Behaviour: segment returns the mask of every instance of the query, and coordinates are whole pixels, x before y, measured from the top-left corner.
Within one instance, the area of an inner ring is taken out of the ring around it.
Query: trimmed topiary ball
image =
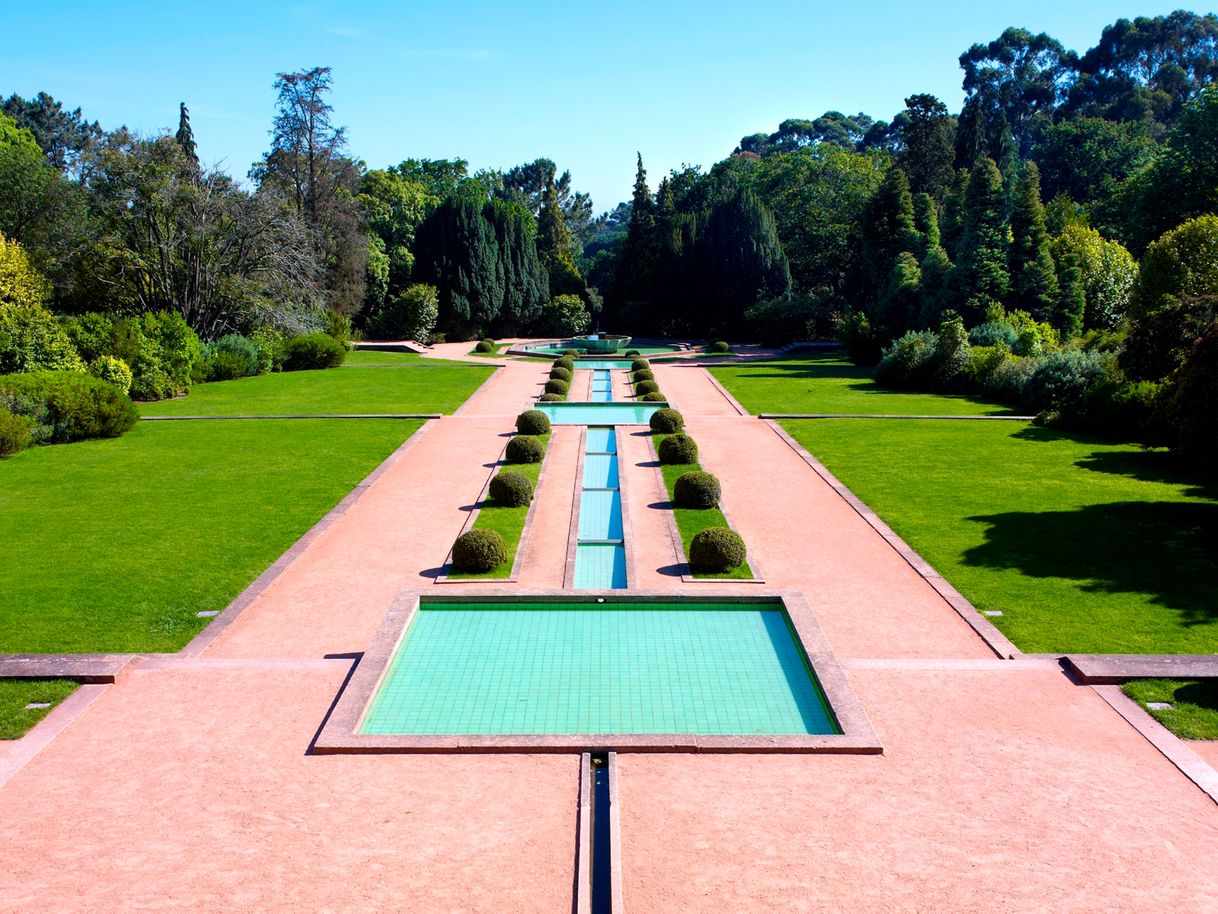
[[[507,561],[508,557],[506,545],[501,535],[497,531],[482,529],[473,529],[461,534],[454,543],[452,554],[452,562],[453,570],[460,573],[482,573],[490,571]]]
[[[637,358],[632,361],[631,371],[648,370],[651,368],[650,363],[645,359]]]
[[[727,353],[731,350],[729,344],[725,341],[716,341],[709,347],[709,351],[713,353]]]
[[[581,354],[579,350],[571,348],[563,350],[562,357],[567,358],[573,359],[578,358]]]
[[[698,463],[698,449],[695,441],[689,435],[679,433],[670,435],[662,440],[658,450],[658,454],[661,464],[681,465]]]
[[[665,408],[656,411],[650,418],[649,424],[652,431],[664,434],[670,434],[682,431],[684,427],[684,420],[682,415],[679,411],[669,408]]]
[[[519,433],[525,435],[541,435],[548,434],[551,430],[551,423],[546,414],[538,410],[529,410],[519,414],[516,420],[516,428]]]
[[[565,381],[555,379],[551,379],[546,382],[544,390],[547,393],[556,393],[566,395],[569,390],[569,383]]]
[[[661,392],[657,391],[646,394],[639,398],[641,401],[648,402],[666,402],[666,396]]]
[[[510,464],[537,463],[541,461],[545,452],[545,447],[540,438],[530,435],[516,435],[509,441],[505,451],[505,459]]]
[[[557,366],[552,368],[549,374],[550,379],[560,380],[570,383],[572,376],[572,370],[562,366]]]
[[[674,485],[673,496],[674,504],[679,508],[707,509],[718,507],[721,493],[719,480],[712,474],[701,471],[692,471],[679,476]]]
[[[654,373],[648,369],[641,369],[636,371],[632,372],[632,381],[636,383],[641,381],[650,380],[654,380]]]
[[[660,391],[658,385],[654,380],[645,380],[636,383],[635,388],[636,397],[646,394]]]
[[[697,532],[691,541],[689,549],[689,563],[692,571],[704,573],[722,573],[738,567],[743,564],[746,558],[746,549],[743,539],[734,531],[726,527],[710,527]]]
[[[495,351],[495,341],[488,339],[483,339],[476,344],[475,351],[481,353],[490,353]]]
[[[561,394],[551,393],[542,393],[542,395],[537,399],[542,402],[561,402],[566,400],[565,396]]]
[[[489,487],[489,496],[496,504],[506,507],[520,507],[528,505],[532,499],[534,490],[533,485],[529,478],[517,471],[509,470],[501,470],[491,481]]]
[[[641,353],[636,349],[628,349],[623,355],[628,358],[637,357],[641,356]]]

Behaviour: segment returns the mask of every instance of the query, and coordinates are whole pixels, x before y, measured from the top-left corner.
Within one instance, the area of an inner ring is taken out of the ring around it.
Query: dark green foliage
[[[561,402],[566,400],[566,397],[562,394],[547,392],[538,397],[538,400],[542,402]]]
[[[639,356],[640,352],[636,349],[629,349],[624,353],[625,357],[630,358]]]
[[[647,183],[647,175],[639,153],[638,157],[630,217],[625,239],[613,278],[613,297],[621,309],[647,300],[652,293],[659,254],[659,242],[656,223],[656,207]]]
[[[580,350],[569,348],[563,351],[562,358],[569,360],[575,360],[581,355]]]
[[[991,347],[999,345],[1003,345],[1010,349],[1014,347],[1018,338],[1016,330],[1008,323],[1000,321],[991,321],[973,328],[969,333],[969,343],[974,346]]]
[[[636,397],[650,393],[659,392],[659,385],[654,380],[644,380],[636,383],[634,387]]]
[[[1039,190],[1039,172],[1034,162],[1027,162],[1020,171],[1015,190],[1015,198],[1010,220],[1012,239],[1010,254],[1010,301],[1013,307],[1030,313],[1036,320],[1048,322],[1061,329],[1074,322],[1059,312],[1059,285],[1054,263],[1049,250],[1049,239],[1045,224],[1045,216]],[[1081,307],[1074,314],[1081,318]]]
[[[646,359],[640,358],[635,358],[631,365],[631,370],[634,371],[649,370],[651,367],[650,363]]]
[[[564,367],[553,367],[549,374],[549,378],[564,381],[569,384],[572,378],[572,371]]]
[[[690,569],[698,573],[721,573],[743,565],[746,558],[746,549],[743,539],[734,531],[726,527],[710,527],[696,533],[690,543],[689,552]]]
[[[913,202],[907,177],[900,168],[894,167],[889,170],[876,194],[869,203],[860,225],[861,243],[859,262],[859,291],[864,301],[874,306],[878,304],[890,282],[895,262],[901,253],[921,250],[920,240],[915,226]],[[900,334],[906,327],[898,324],[890,329],[891,334]]]
[[[348,348],[330,336],[322,333],[314,333],[288,339],[283,345],[283,358],[282,367],[284,371],[323,369],[340,367],[346,357]]]
[[[641,381],[654,380],[654,373],[648,369],[640,369],[631,373],[632,382],[637,383]]]
[[[8,457],[30,446],[33,442],[34,422],[24,416],[17,415],[0,405],[0,458]]]
[[[200,358],[193,371],[194,379],[202,381],[221,381],[256,375],[261,372],[262,361],[259,348],[254,342],[243,336],[236,334],[229,334],[210,344],[203,346]]]
[[[1211,474],[1218,471],[1218,322],[1213,322],[1200,336],[1175,377],[1174,387],[1168,407],[1169,418],[1178,438],[1172,443],[1189,463]]]
[[[64,328],[84,359],[90,362],[104,355],[122,359],[132,370],[131,396],[141,400],[159,400],[189,389],[196,366],[203,354],[198,337],[177,312],[158,312],[131,317],[97,313],[87,313],[64,319]]]
[[[1155,145],[1144,122],[1116,122],[1095,118],[1083,117],[1059,121],[1047,129],[1037,146],[1036,157],[1042,175],[1044,199],[1050,200],[1062,193],[1079,204],[1109,201],[1120,183],[1143,167],[1153,155]]]
[[[940,197],[954,175],[953,163],[955,158],[953,140],[954,126],[946,106],[936,97],[926,94],[917,94],[906,98],[905,120],[901,131],[905,148],[899,157],[900,166],[907,175],[911,192],[916,195],[925,193],[936,198]]]
[[[730,345],[725,341],[716,341],[707,348],[709,352],[722,354],[730,352]]]
[[[683,474],[674,482],[673,497],[675,507],[697,509],[710,509],[718,506],[721,496],[720,481],[712,474],[701,471],[692,471]]]
[[[962,388],[965,374],[971,364],[971,349],[963,321],[957,316],[953,316],[941,323],[938,332],[909,332],[886,348],[876,370],[875,379],[880,386],[925,391],[953,391]]]
[[[521,507],[529,504],[533,496],[533,485],[530,479],[520,472],[509,470],[502,470],[493,477],[489,485],[488,492],[490,497],[496,504],[506,507]]]
[[[518,433],[525,435],[543,435],[551,432],[551,423],[546,414],[538,410],[527,410],[517,416],[515,425]]]
[[[492,570],[507,561],[508,557],[506,545],[502,537],[496,530],[472,529],[461,534],[454,543],[452,554],[452,566],[454,571],[460,573],[484,573]]]
[[[476,343],[476,351],[484,353],[490,353],[496,351],[496,340],[489,338],[485,338]]]
[[[838,335],[845,347],[849,358],[855,365],[874,365],[879,361],[882,351],[882,344],[879,334],[873,327],[867,315],[861,312],[853,312],[845,317],[838,326]]]
[[[656,411],[649,420],[649,427],[654,432],[664,434],[670,434],[682,431],[684,427],[684,420],[682,415],[679,411],[669,408],[663,408]]]
[[[510,464],[539,463],[545,455],[545,446],[541,438],[533,435],[518,434],[509,441],[505,450],[505,461]]]
[[[1031,412],[1038,413],[1045,411],[1070,412],[1078,409],[1090,388],[1105,377],[1105,368],[1098,353],[1076,350],[1063,350],[1046,355],[1028,379],[1022,390],[1023,406]]]
[[[644,402],[666,402],[667,398],[662,392],[656,391],[644,394],[640,397],[638,399]]]
[[[33,372],[24,374],[0,376],[0,391],[46,404],[50,432],[49,440],[58,443],[94,438],[119,437],[132,428],[138,419],[138,414],[130,398],[116,387],[89,375],[70,372]]]
[[[667,436],[662,440],[658,449],[658,456],[661,464],[684,465],[698,463],[698,448],[694,439],[683,433],[678,433]]]
[[[545,383],[544,392],[549,393],[561,394],[565,396],[569,391],[569,382],[552,378]]]
[[[992,159],[982,158],[970,174],[964,199],[963,232],[961,237],[958,278],[966,319],[970,323],[979,323],[989,302],[1004,300],[1010,288],[1010,277],[1008,267],[1008,230],[1002,176]]]

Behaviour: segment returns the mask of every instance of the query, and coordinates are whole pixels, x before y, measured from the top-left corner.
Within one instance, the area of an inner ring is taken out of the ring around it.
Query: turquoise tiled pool
[[[585,443],[585,453],[589,455],[598,454],[617,454],[615,429],[611,427],[591,427],[587,429]]]
[[[575,362],[575,369],[590,369],[599,371],[624,370],[630,369],[632,365],[632,360],[628,359],[624,360],[588,359],[577,359]]]
[[[540,402],[534,407],[546,414],[554,425],[645,425],[649,422],[651,415],[659,409],[665,407],[667,403],[636,403],[614,402],[599,403],[561,402]]]
[[[616,489],[619,485],[619,472],[616,456],[612,454],[586,454],[585,459],[582,484],[584,488],[609,489]]]
[[[682,603],[571,603],[480,603],[422,604],[398,648],[358,730],[366,734],[830,734],[840,732],[781,604]]]
[[[620,493],[617,489],[609,490],[585,489],[581,497],[578,540],[581,542],[590,540],[601,541],[611,540],[620,542],[623,537],[621,502]]]

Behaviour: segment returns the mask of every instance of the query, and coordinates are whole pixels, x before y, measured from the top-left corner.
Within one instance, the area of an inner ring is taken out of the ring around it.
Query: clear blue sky
[[[1081,53],[1096,43],[1103,26],[1121,17],[1167,13],[1181,4],[1145,0],[1027,0],[1018,4],[940,2],[751,0],[743,2],[510,2],[483,0],[339,3],[224,2],[198,3],[67,0],[56,4],[4,3],[5,51],[0,60],[0,93],[30,96],[43,89],[110,129],[121,124],[149,133],[176,126],[178,101],[189,104],[201,157],[241,177],[265,149],[275,99],[271,85],[276,71],[332,66],[336,121],[349,127],[351,153],[375,168],[410,157],[466,157],[473,168],[510,166],[546,155],[573,173],[575,187],[591,193],[598,213],[630,195],[636,149],[642,152],[653,188],[661,175],[685,162],[708,166],[730,153],[742,135],[774,129],[786,117],[813,117],[831,109],[889,119],[913,92],[935,93],[956,111],[962,99],[957,56],[975,42],[989,42],[1010,24],[1047,32]]]

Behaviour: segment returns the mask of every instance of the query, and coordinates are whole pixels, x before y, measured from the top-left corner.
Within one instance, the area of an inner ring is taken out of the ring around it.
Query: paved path
[[[684,412],[707,468],[721,476],[727,513],[746,539],[769,589],[799,588],[810,603],[885,745],[884,756],[619,755],[623,890],[628,911],[1218,911],[1218,865],[1209,851],[1218,832],[1218,807],[1091,689],[1073,684],[1051,660],[1000,661],[930,586],[764,423],[738,413],[701,368],[657,365],[659,385]],[[199,656],[139,660],[114,686],[90,686],[78,714],[0,789],[0,911],[570,911],[574,871],[578,756],[508,755],[310,756],[307,751],[353,661],[400,587],[436,592],[484,592],[488,585],[432,583],[521,410],[545,381],[549,364],[511,361],[455,415],[428,423],[347,510],[320,534]],[[638,587],[696,594],[756,591],[758,584],[682,582],[646,437],[624,430],[620,439]],[[580,430],[556,428],[517,589],[561,586]],[[428,355],[465,357],[467,344],[451,344]],[[0,748],[0,761],[13,758],[14,744]]]

